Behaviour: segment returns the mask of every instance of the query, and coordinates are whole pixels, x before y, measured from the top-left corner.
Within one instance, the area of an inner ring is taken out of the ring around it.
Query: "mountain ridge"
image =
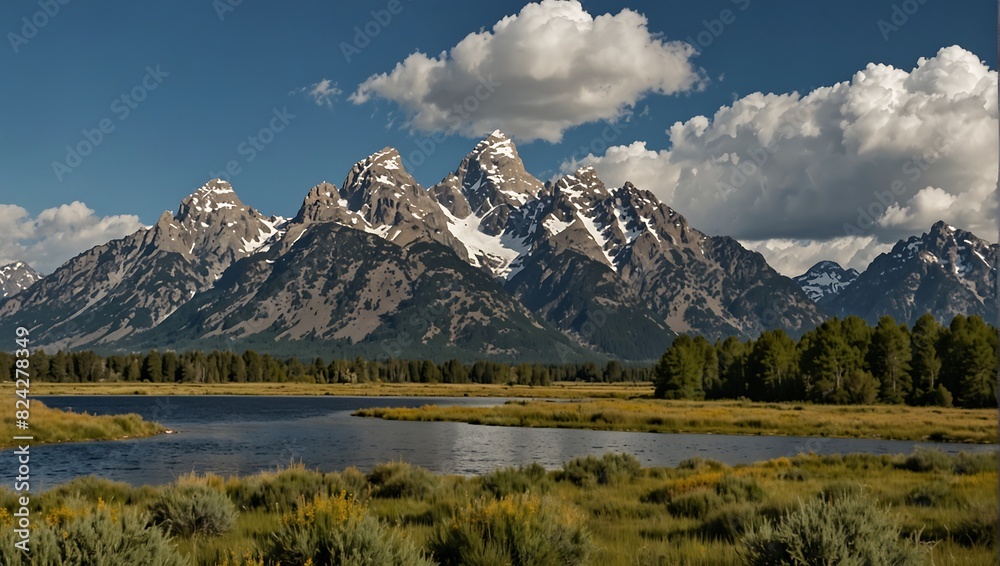
[[[0,328],[14,320],[38,330],[38,344],[52,348],[166,348],[182,343],[237,348],[263,344],[277,351],[405,352],[428,356],[528,358],[536,360],[602,358],[649,361],[658,357],[678,333],[750,337],[775,327],[797,336],[821,323],[834,297],[828,292],[815,303],[801,284],[776,272],[759,253],[748,250],[731,237],[704,235],[650,191],[633,185],[607,186],[589,165],[546,184],[527,173],[514,142],[497,130],[478,143],[442,181],[425,189],[406,171],[398,151],[387,147],[355,163],[340,187],[324,181],[310,188],[293,218],[267,217],[242,203],[231,184],[214,178],[181,201],[176,213],[165,212],[153,226],[78,255],[38,283],[0,303]]]

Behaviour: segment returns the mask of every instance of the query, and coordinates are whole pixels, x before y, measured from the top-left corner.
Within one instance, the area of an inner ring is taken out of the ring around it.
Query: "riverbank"
[[[546,386],[485,384],[403,383],[324,384],[308,383],[218,383],[214,384],[113,382],[93,383],[53,383],[32,381],[32,395],[199,395],[314,396],[366,396],[379,397],[390,396],[413,397],[504,397],[561,399],[584,398],[635,398],[653,395],[653,386],[649,383],[613,383],[559,382]]]
[[[29,429],[18,429],[16,415],[13,410],[5,413],[0,423],[0,448],[15,446],[16,441],[11,440],[13,436],[24,435],[32,436],[31,444],[39,444],[99,440],[114,440],[152,436],[167,431],[160,424],[143,420],[141,416],[133,413],[118,415],[94,415],[50,408],[37,400],[30,400],[30,408]]]
[[[997,409],[963,409],[893,405],[864,406],[785,403],[762,403],[735,401],[672,401],[645,399],[602,399],[570,402],[534,401],[512,401],[495,407],[469,407],[429,405],[417,408],[374,408],[355,411],[356,416],[409,421],[448,421],[497,426],[540,427],[668,433],[734,434],[861,438],[968,443],[997,443]]]
[[[490,563],[553,563],[545,553],[558,552],[564,564],[587,565],[684,564],[694,566],[742,564],[740,553],[748,547],[750,529],[766,520],[777,522],[807,506],[823,506],[821,518],[840,512],[835,520],[863,524],[849,541],[852,548],[902,548],[927,564],[974,566],[997,563],[997,460],[995,454],[949,456],[926,450],[909,456],[799,456],[732,468],[711,460],[691,459],[674,468],[644,468],[630,455],[579,458],[566,463],[560,470],[547,471],[537,465],[500,470],[481,477],[441,476],[402,462],[378,465],[368,474],[352,468],[339,472],[322,472],[296,467],[244,477],[184,476],[169,486],[137,487],[92,477],[80,478],[32,498],[32,515],[45,518],[32,537],[33,552],[65,554],[85,546],[90,553],[125,539],[113,552],[124,565],[132,558],[146,563],[243,566],[275,563],[334,563],[323,549],[340,548],[376,558],[375,562],[426,565],[466,563],[486,547],[499,554]],[[14,551],[12,517],[4,510],[16,509],[13,491],[0,487],[0,560]],[[509,554],[516,546],[524,555],[516,562]],[[843,514],[841,501],[858,503]],[[140,514],[150,518],[152,525],[134,518]]]

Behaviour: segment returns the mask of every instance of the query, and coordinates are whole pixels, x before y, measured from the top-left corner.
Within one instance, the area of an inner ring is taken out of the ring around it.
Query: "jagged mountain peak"
[[[245,208],[230,183],[221,179],[212,179],[181,201],[178,217],[181,221],[190,216],[201,216],[224,210]]]
[[[926,233],[898,241],[888,253],[880,254],[850,287],[827,303],[828,308],[838,314],[857,314],[872,322],[885,313],[898,320],[912,323],[922,314],[929,312],[940,320],[948,320],[956,314],[977,314],[986,318],[996,317],[995,279],[996,275],[996,260],[999,246],[979,238],[969,231],[938,221]]]
[[[176,252],[188,257],[200,256],[219,260],[221,266],[227,266],[232,261],[261,249],[279,230],[277,225],[282,219],[275,217],[269,219],[242,202],[229,182],[219,179],[213,179],[197,189],[180,203],[177,214],[163,213],[148,234],[154,247],[161,250]]]
[[[611,196],[611,192],[597,174],[596,170],[591,166],[583,166],[572,173],[564,176],[556,181],[553,187],[553,192],[556,198],[566,199],[576,205],[583,206],[592,205],[594,201]]]
[[[343,199],[336,185],[323,181],[311,189],[305,198],[297,214],[291,222],[295,223],[332,221],[338,221],[342,223],[350,223],[350,219],[355,216],[347,207],[347,201]],[[354,223],[358,223],[355,218]]]
[[[544,185],[526,170],[513,141],[498,130],[478,143],[454,172],[450,173],[439,183],[431,188],[431,192],[441,205],[449,211],[451,215],[459,219],[467,219],[472,213],[478,217],[476,228],[493,237],[501,233],[512,211],[524,205],[543,191]]]
[[[362,201],[370,198],[373,193],[382,190],[389,190],[396,192],[401,190],[418,198],[426,192],[404,168],[401,157],[397,150],[391,147],[387,147],[354,164],[340,190],[341,197],[349,201],[352,209],[359,209],[362,205]]]
[[[823,299],[835,296],[841,292],[857,279],[859,272],[853,268],[845,269],[838,262],[824,260],[816,263],[803,274],[793,278],[793,279],[813,301],[817,302]]]
[[[34,283],[44,277],[26,263],[22,261],[15,261],[0,267],[0,299],[6,298],[26,289]]]

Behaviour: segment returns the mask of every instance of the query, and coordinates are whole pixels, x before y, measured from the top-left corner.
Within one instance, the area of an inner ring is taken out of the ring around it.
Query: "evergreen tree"
[[[838,403],[865,404],[872,404],[878,399],[879,393],[879,380],[874,377],[870,372],[859,369],[855,369],[852,373],[845,378],[843,389],[839,392],[835,393],[833,400]]]
[[[735,337],[731,336],[716,344],[719,378],[722,383],[721,391],[706,391],[706,396],[712,398],[726,397],[733,398],[747,395],[746,369],[747,361],[751,345],[745,344]]]
[[[912,388],[909,363],[912,356],[910,338],[905,326],[897,325],[891,316],[882,316],[879,321],[872,336],[866,359],[868,367],[874,377],[881,385],[880,400],[889,403],[902,403],[910,396]]]
[[[658,398],[675,399],[698,399],[703,397],[702,380],[704,357],[692,338],[686,335],[682,335],[677,337],[659,361],[654,371],[656,387],[654,395]]]
[[[911,374],[913,385],[909,402],[916,405],[941,404],[944,399],[944,392],[948,391],[940,381],[940,374],[942,367],[942,363],[937,351],[937,346],[940,340],[942,329],[938,322],[930,313],[922,315],[916,322],[911,332]],[[951,398],[950,391],[946,397]]]
[[[802,355],[801,369],[807,378],[811,388],[811,395],[814,400],[822,402],[845,402],[844,379],[855,371],[863,368],[862,347],[864,343],[863,335],[852,321],[847,333],[843,324],[836,317],[827,321],[811,332],[812,336],[806,342],[807,348]]]
[[[955,391],[955,403],[963,407],[985,407],[996,406],[997,370],[997,337],[996,330],[988,327],[979,316],[967,317],[959,315],[954,318],[948,332],[943,336],[944,352],[941,365],[945,368],[944,378],[950,385],[949,390]]]
[[[777,401],[801,398],[802,388],[798,376],[798,356],[795,342],[783,330],[764,331],[754,344],[748,356],[746,365],[747,385],[747,396],[752,400]]]
[[[141,371],[141,379],[156,383],[163,382],[163,365],[161,355],[155,350],[151,350],[147,355],[144,360]]]
[[[623,370],[621,362],[617,360],[611,360],[606,364],[604,372],[604,381],[613,383],[621,381],[623,376]]]

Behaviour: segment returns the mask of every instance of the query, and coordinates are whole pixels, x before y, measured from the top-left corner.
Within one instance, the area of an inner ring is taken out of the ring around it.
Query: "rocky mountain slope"
[[[0,304],[0,328],[21,323],[32,328],[36,343],[53,348],[248,348],[286,353],[421,357],[497,358],[571,361],[599,355],[644,361],[658,357],[678,332],[750,336],[772,327],[798,335],[822,321],[821,312],[796,283],[772,270],[761,255],[747,250],[731,238],[706,236],[648,191],[630,185],[607,187],[591,167],[544,184],[527,172],[513,141],[496,131],[479,143],[443,181],[426,190],[406,171],[396,150],[388,147],[353,165],[341,187],[324,182],[310,189],[294,219],[268,218],[243,204],[228,183],[214,179],[183,200],[176,214],[164,213],[155,225],[81,254],[32,287]]]
[[[837,295],[819,301],[821,307],[838,316],[857,315],[873,323],[882,315],[890,315],[898,321],[910,324],[928,311],[941,321],[949,322],[957,314],[982,316],[989,321],[995,321],[997,316],[995,282],[998,247],[968,232],[937,221],[927,233],[898,242],[890,252],[879,255],[853,283]]]

